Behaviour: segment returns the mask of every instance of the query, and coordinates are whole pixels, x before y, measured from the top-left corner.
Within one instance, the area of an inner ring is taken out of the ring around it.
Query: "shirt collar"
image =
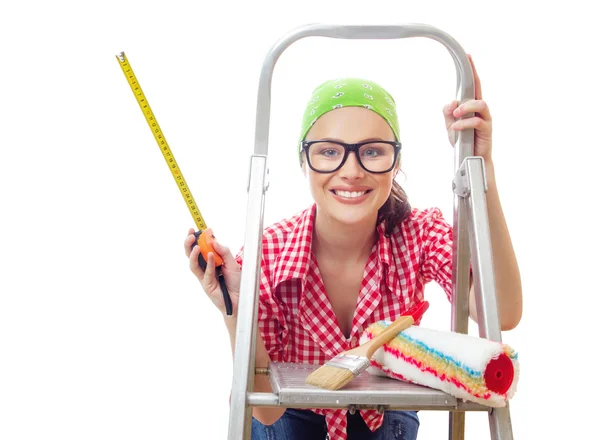
[[[385,236],[385,220],[377,225],[378,243],[378,254],[380,262],[385,264],[388,268],[391,262],[390,253],[391,253],[390,238]]]
[[[285,244],[277,258],[274,273],[274,287],[286,281],[293,279],[300,279],[304,285],[308,271],[309,263],[311,256],[312,235],[316,210],[316,204],[313,204],[311,207],[299,215],[299,219],[295,226],[289,235]]]
[[[380,275],[382,280],[385,280],[387,288],[389,292],[396,292],[399,294],[400,285],[399,278],[399,268],[397,268],[397,260],[399,256],[393,254],[400,249],[405,249],[404,242],[403,225],[396,226],[390,236],[385,236],[385,221],[377,225],[377,231],[379,235],[378,244],[378,255],[380,262]],[[391,243],[395,240],[399,241],[399,243]]]
[[[277,258],[274,274],[274,287],[286,281],[299,278],[304,286],[311,258],[312,238],[316,213],[316,204],[313,203],[311,207],[300,214],[299,220],[288,237],[289,237]],[[397,275],[391,242],[392,236],[385,236],[385,221],[378,224],[376,228],[378,236],[378,257],[381,263],[380,270],[380,278],[386,277],[386,282],[388,289],[393,290],[398,283]],[[398,226],[399,231],[393,231],[398,234],[400,240],[402,240],[402,228]]]

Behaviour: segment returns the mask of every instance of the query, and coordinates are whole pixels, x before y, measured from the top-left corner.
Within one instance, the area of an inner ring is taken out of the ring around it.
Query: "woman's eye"
[[[326,156],[334,156],[338,154],[337,150],[331,149],[325,149],[327,150],[323,150],[321,154],[325,155]]]
[[[363,155],[367,157],[373,157],[379,155],[379,153],[376,149],[370,148],[372,149],[368,149],[363,152]]]

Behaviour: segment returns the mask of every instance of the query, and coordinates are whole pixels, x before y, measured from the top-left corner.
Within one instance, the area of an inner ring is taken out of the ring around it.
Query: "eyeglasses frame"
[[[305,154],[308,165],[315,172],[326,174],[332,173],[338,171],[345,163],[351,151],[354,152],[360,166],[366,171],[373,174],[384,174],[393,170],[396,164],[402,145],[400,142],[395,141],[373,140],[350,144],[339,141],[327,140],[315,140],[311,141],[301,141],[301,147]],[[360,158],[358,153],[361,146],[373,143],[383,143],[391,145],[394,147],[394,159],[390,168],[383,171],[371,171],[365,167]],[[323,171],[314,168],[311,163],[309,154],[309,149],[313,144],[324,143],[324,142],[336,144],[344,147],[344,156],[338,167],[329,171]]]

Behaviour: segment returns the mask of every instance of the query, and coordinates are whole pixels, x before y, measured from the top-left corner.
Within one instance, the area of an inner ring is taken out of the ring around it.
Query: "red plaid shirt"
[[[339,353],[357,347],[362,332],[371,324],[381,320],[394,320],[406,310],[423,300],[425,284],[433,280],[440,284],[450,300],[452,272],[452,227],[443,219],[441,211],[436,208],[424,210],[413,209],[409,218],[400,224],[389,237],[384,236],[384,223],[377,226],[379,240],[374,246],[366,264],[355,311],[350,338],[346,339],[338,325],[311,248],[316,207],[314,203],[309,209],[266,228],[263,236],[258,325],[271,360],[281,362],[323,364]],[[313,409],[314,413],[325,414],[330,440],[346,440],[346,409]],[[383,416],[373,410],[360,410],[361,414],[369,428],[373,431],[383,424]],[[238,264],[242,265],[242,251],[237,257]]]

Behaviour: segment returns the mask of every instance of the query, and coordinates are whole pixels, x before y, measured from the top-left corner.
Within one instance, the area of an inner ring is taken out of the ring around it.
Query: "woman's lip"
[[[369,191],[373,188],[365,187],[354,187],[350,188],[344,187],[333,187],[329,189],[332,191],[341,191],[354,192]]]
[[[366,191],[363,195],[356,197],[348,198],[337,195],[333,190],[330,190],[330,192],[334,198],[336,200],[341,203],[353,205],[362,203],[369,195],[371,191]]]

